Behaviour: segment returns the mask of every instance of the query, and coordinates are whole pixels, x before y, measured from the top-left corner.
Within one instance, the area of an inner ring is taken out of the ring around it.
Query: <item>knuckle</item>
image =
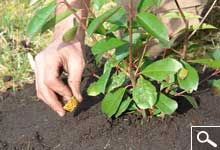
[[[52,77],[48,77],[50,78],[45,78],[44,82],[46,86],[53,86],[56,80],[56,78]]]

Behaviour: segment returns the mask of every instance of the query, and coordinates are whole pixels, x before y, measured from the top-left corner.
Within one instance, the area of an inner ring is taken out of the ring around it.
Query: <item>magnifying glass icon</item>
[[[200,131],[199,133],[198,131],[197,138],[198,142],[203,143],[209,143],[211,146],[216,147],[217,147],[217,145],[214,141],[210,140],[209,135],[206,131]],[[205,137],[205,139],[201,139],[201,135],[204,135]]]

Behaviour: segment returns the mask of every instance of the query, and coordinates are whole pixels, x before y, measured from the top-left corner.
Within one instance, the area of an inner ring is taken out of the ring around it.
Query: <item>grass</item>
[[[28,46],[24,44],[27,43],[27,38],[25,35],[25,30],[30,19],[33,15],[36,9],[28,6],[29,0],[15,0],[11,1],[7,0],[1,0],[0,7],[0,92],[12,87],[13,91],[27,83],[32,83],[34,80],[34,75],[29,64],[27,57],[27,53],[30,53],[34,56],[46,46],[50,40],[51,34],[47,33],[36,37]],[[219,31],[209,32],[211,31],[207,31],[203,34],[199,34],[191,41],[192,47],[188,54],[188,58],[192,58],[196,55],[197,56],[206,56],[209,50],[212,53],[220,49],[219,41],[220,37]],[[215,8],[212,12],[207,20],[210,23],[218,27],[219,22],[217,18],[219,18],[220,10],[219,8]],[[111,6],[115,4],[111,4],[103,7],[99,12],[99,13],[95,11],[95,14],[103,13],[108,7],[113,7]],[[87,39],[87,44],[90,45],[93,42]],[[6,77],[12,79],[6,82],[5,80]]]
[[[48,34],[36,37],[32,44],[26,45],[27,41],[27,37],[25,35],[25,30],[30,18],[33,14],[33,8],[28,7],[24,1],[9,1],[3,0],[0,4],[0,62],[0,91],[4,91],[10,88],[15,89],[22,87],[26,83],[32,83],[34,78],[33,77],[33,73],[28,61],[27,57],[27,53],[31,53],[34,56],[47,45],[50,35]],[[11,80],[7,81],[4,81],[6,77]]]

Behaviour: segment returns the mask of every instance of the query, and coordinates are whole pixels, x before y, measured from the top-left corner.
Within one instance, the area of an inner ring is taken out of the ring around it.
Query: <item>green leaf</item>
[[[206,23],[204,23],[200,26],[199,24],[191,25],[189,27],[189,31],[198,30],[214,29],[219,29],[214,26]],[[176,33],[180,33],[178,34],[185,32],[185,28],[181,29]]]
[[[182,19],[182,17],[180,13],[180,12],[175,11],[171,11],[171,12],[166,13],[162,16],[165,17],[175,19]],[[201,16],[193,14],[193,13],[188,12],[184,12],[184,17],[185,15],[186,19],[197,19],[201,18]]]
[[[115,13],[120,9],[120,7],[117,7],[113,8],[107,11],[100,16],[94,19],[88,27],[87,30],[88,36],[91,36],[99,27],[100,26]]]
[[[150,33],[153,37],[157,38],[163,45],[169,45],[169,39],[168,32],[164,24],[154,15],[150,13],[142,12],[137,15],[137,22],[144,28],[146,32]]]
[[[107,18],[107,22],[109,22],[113,24],[121,25],[121,26],[125,24],[126,24],[126,10],[122,7],[108,19]]]
[[[209,79],[208,84],[211,85],[211,91],[215,94],[219,94],[220,92],[220,79],[218,80],[210,80]]]
[[[189,71],[187,69],[184,68],[180,69],[180,70],[178,74],[178,77],[182,80],[186,79],[186,78],[188,75]]]
[[[75,38],[77,30],[78,29],[76,25],[75,27],[73,27],[65,32],[63,36],[63,41],[67,43],[71,41]]]
[[[114,58],[119,61],[122,60],[128,56],[129,52],[129,43],[125,44],[117,48],[116,49],[116,50],[114,54]]]
[[[94,32],[94,33],[104,35],[106,35],[106,30],[104,26],[102,25],[100,25]],[[94,18],[88,18],[88,27],[94,20]]]
[[[199,107],[194,97],[187,95],[183,95],[183,96],[193,107],[194,108],[198,108]]]
[[[126,42],[116,38],[105,38],[95,43],[95,44],[92,48],[92,52],[94,55],[99,54],[101,55],[102,54],[107,51],[112,49],[117,48],[125,44],[126,44]]]
[[[110,68],[106,70],[103,74],[98,80],[99,81],[93,82],[95,83],[90,84],[89,88],[87,90],[88,95],[92,96],[96,96],[102,93],[104,94],[105,92],[106,86],[109,79],[110,74],[111,72],[111,68]]]
[[[96,10],[100,10],[102,7],[106,2],[106,0],[93,0],[93,6]]]
[[[202,65],[206,65],[211,68],[216,69],[220,69],[220,60],[206,59],[199,59],[195,60],[191,60],[187,62],[202,64]]]
[[[125,92],[125,88],[121,88],[113,92],[107,93],[102,101],[101,106],[102,112],[104,112],[109,118],[113,116],[117,111],[119,107],[122,100],[123,96]]]
[[[37,33],[41,31],[41,29],[45,24],[50,16],[54,13],[56,8],[56,4],[55,0],[54,0],[45,7],[41,9],[38,11],[37,12],[31,20],[29,24],[28,25],[26,33],[29,38],[32,39]]]
[[[156,108],[154,108],[153,115],[156,116],[160,115],[161,114],[161,110]]]
[[[126,76],[123,72],[119,71],[120,72],[116,72],[112,75],[111,80],[111,82],[108,89],[109,92],[121,86],[125,82],[126,78]]]
[[[186,78],[182,79],[181,80],[180,73],[182,72],[179,72],[177,78],[180,88],[181,88],[188,92],[188,93],[192,93],[195,90],[197,90],[199,82],[199,76],[196,70],[197,69],[195,69],[187,63],[183,61],[184,66],[185,68],[188,72]]]
[[[161,81],[165,80],[170,83],[171,81],[172,83],[174,79],[174,75],[182,68],[183,68],[182,64],[176,60],[171,58],[167,58],[155,62],[149,65],[145,68],[142,70],[142,74],[154,80]]]
[[[134,101],[131,101],[131,102],[127,109],[129,111],[135,111],[139,109]]]
[[[41,33],[43,33],[49,29],[50,29],[54,28],[56,24],[60,22],[72,14],[72,11],[71,10],[67,10],[59,14],[57,14],[46,22],[42,28],[41,31]]]
[[[212,56],[215,60],[220,60],[220,49],[216,49],[213,53]]]
[[[160,93],[159,98],[159,99],[156,104],[156,106],[159,110],[165,114],[170,115],[175,112],[176,108],[177,110],[178,105],[176,101],[168,97],[162,93]]]
[[[131,98],[128,97],[128,98],[122,101],[118,109],[116,114],[115,115],[116,118],[118,118],[121,114],[127,110],[129,105],[130,105],[131,101],[132,101]]]
[[[157,97],[157,93],[156,89],[150,82],[146,80],[142,77],[140,77],[137,82],[137,84],[133,89],[133,98],[135,102],[139,108],[144,109],[152,108],[155,103],[156,103]]]
[[[145,11],[150,8],[154,6],[159,6],[161,1],[162,0],[139,0],[138,5],[137,3],[137,8],[138,12],[142,12]]]

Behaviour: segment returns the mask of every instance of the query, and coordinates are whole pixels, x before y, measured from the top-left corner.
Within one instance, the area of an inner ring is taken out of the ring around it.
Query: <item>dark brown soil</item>
[[[199,95],[200,106],[197,110],[193,109],[181,114],[176,113],[173,117],[167,117],[163,120],[156,118],[150,120],[143,123],[141,117],[133,114],[125,115],[120,119],[112,121],[108,121],[104,115],[100,111],[100,103],[98,103],[98,98],[86,97],[84,102],[75,115],[70,113],[63,118],[60,118],[45,105],[40,101],[36,101],[34,86],[26,86],[23,90],[16,92],[8,92],[0,95],[0,150],[100,150],[104,149],[111,150],[190,150],[190,125],[220,125],[220,96],[214,96],[207,92]]]

